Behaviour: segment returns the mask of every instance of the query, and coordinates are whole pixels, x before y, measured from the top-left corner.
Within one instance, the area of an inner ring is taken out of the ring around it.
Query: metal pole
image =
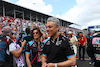
[[[61,27],[62,25],[62,20],[61,22]]]
[[[38,19],[37,17],[37,13],[36,15],[36,23]]]
[[[30,14],[30,22],[31,20],[31,12]]]
[[[69,27],[68,23],[67,22],[67,27]]]
[[[34,5],[34,11],[35,9],[35,4],[37,3],[33,3]]]
[[[65,23],[65,28],[66,26],[66,21]]]
[[[87,28],[87,34],[89,32],[89,28]]]
[[[43,22],[43,18],[41,14],[41,22]]]
[[[45,25],[47,23],[46,18],[45,16]]]
[[[14,7],[14,20],[16,18],[16,14],[15,9]]]
[[[62,27],[63,25],[63,20],[62,22]]]
[[[3,3],[3,17],[5,17],[5,8]]]
[[[59,20],[60,24],[61,27],[61,20]]]
[[[24,10],[23,12],[23,21],[24,19]]]

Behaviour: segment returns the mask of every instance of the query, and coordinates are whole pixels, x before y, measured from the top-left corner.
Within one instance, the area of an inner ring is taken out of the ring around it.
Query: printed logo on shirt
[[[36,44],[32,43],[34,44],[31,46],[36,47]]]
[[[93,46],[95,49],[100,51],[100,38],[98,37],[94,37],[96,38],[93,38],[92,42]]]
[[[50,41],[49,40],[46,44],[46,45],[50,45]]]
[[[100,54],[95,54],[96,60],[99,60],[100,62]]]
[[[62,38],[64,41],[67,40],[63,37]]]
[[[56,45],[59,46],[62,42],[62,40],[58,41],[57,40]]]
[[[69,43],[72,51],[73,49],[74,51],[73,47],[73,45],[70,40]]]
[[[100,38],[99,37],[95,37],[94,39],[93,37],[92,44],[99,45],[100,45]]]

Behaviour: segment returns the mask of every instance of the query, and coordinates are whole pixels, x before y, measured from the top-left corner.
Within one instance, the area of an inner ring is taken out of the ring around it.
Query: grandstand
[[[45,14],[31,9],[23,7],[13,3],[2,0],[1,0],[0,5],[0,14],[4,16],[10,16],[16,18],[22,18],[28,20],[33,20],[37,22],[37,21],[46,23],[47,18],[51,16],[46,14]],[[62,26],[66,26],[65,27],[70,25],[73,24],[73,23],[63,20],[59,18],[59,19],[61,23],[60,25]]]
[[[44,30],[46,30],[45,27],[46,21],[48,17],[52,17],[49,15],[45,14],[38,11],[34,10],[24,7],[18,5],[4,0],[0,0],[0,15],[3,19],[3,21],[7,23],[11,22],[14,24],[15,28],[19,26],[17,25],[21,25],[20,24],[23,25],[23,29],[27,24],[28,26],[28,23],[33,23],[34,25],[34,22],[37,23],[36,25],[40,26],[42,30],[46,31]],[[68,21],[58,18],[60,21],[60,26],[61,30],[63,30],[67,31],[72,30],[76,32],[79,31],[83,31],[81,30],[69,27],[69,25],[75,24],[71,22],[68,22]],[[13,23],[14,21],[15,23]],[[17,24],[18,22],[19,24]]]

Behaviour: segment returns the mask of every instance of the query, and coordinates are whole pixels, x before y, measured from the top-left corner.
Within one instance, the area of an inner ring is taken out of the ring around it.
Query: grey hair
[[[56,27],[60,25],[59,19],[58,19],[54,17],[50,17],[46,20],[48,21],[46,22],[53,21]]]

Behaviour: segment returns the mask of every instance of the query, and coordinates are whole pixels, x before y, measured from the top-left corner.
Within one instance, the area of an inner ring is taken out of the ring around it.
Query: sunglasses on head
[[[12,33],[12,35],[15,34],[16,36],[16,33]]]

